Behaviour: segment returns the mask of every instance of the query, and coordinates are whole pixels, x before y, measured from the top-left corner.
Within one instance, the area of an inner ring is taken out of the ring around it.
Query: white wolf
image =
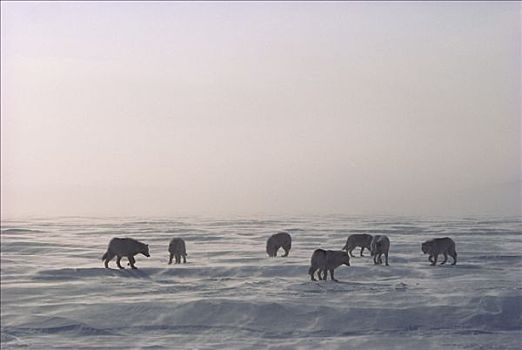
[[[452,239],[448,237],[442,238],[436,238],[422,243],[421,247],[423,254],[430,254],[428,259],[433,267],[436,264],[439,253],[444,255],[444,259],[441,263],[441,265],[445,264],[447,260],[449,255],[454,259],[452,265],[455,265],[457,262],[457,253],[455,249],[455,243]]]
[[[291,241],[292,243],[291,236],[286,232],[281,232],[271,236],[267,241],[266,250],[267,254],[271,257],[276,257],[278,249],[282,247],[285,252],[283,257],[287,257],[291,248]]]
[[[170,242],[168,250],[170,254],[169,263],[170,264],[172,264],[172,261],[175,256],[175,262],[176,264],[181,263],[181,258],[183,258],[183,263],[186,263],[186,258],[187,254],[186,251],[185,242],[183,239],[179,238],[173,238]]]
[[[373,236],[368,234],[351,234],[347,239],[346,243],[342,250],[345,250],[353,257],[352,251],[357,247],[361,247],[360,256],[363,257],[363,252],[365,248],[369,250],[370,250],[370,247]]]
[[[343,251],[334,251],[330,250],[316,249],[312,255],[311,260],[311,266],[309,269],[308,273],[311,277],[311,281],[316,281],[314,274],[316,270],[319,280],[327,280],[327,272],[330,271],[330,276],[333,281],[338,282],[334,277],[334,270],[338,267],[343,264],[350,267],[350,258],[347,252]]]
[[[371,255],[373,256],[374,264],[382,264],[382,255],[385,254],[385,265],[389,267],[388,260],[388,255],[390,244],[389,238],[385,235],[377,235],[373,237],[370,247]]]
[[[131,238],[113,238],[109,243],[107,251],[103,256],[102,259],[104,262],[106,268],[109,268],[108,263],[117,255],[117,266],[121,269],[125,269],[120,263],[122,257],[127,257],[130,265],[132,269],[136,269],[134,256],[140,253],[146,256],[146,257],[150,257],[148,245],[138,241]]]

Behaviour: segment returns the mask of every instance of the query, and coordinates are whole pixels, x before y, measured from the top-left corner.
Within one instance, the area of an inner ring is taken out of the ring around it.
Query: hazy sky
[[[228,3],[137,2],[2,2],[2,131],[2,216],[32,215],[188,215],[323,214],[327,213],[424,215],[520,214],[521,144],[521,3],[462,3],[260,2]]]

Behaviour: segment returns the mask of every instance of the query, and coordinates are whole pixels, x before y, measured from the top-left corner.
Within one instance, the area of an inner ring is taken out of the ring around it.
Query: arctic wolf
[[[130,265],[132,269],[136,269],[134,256],[140,253],[146,256],[146,257],[150,257],[148,245],[138,241],[131,238],[113,238],[109,243],[107,251],[103,256],[102,259],[104,262],[106,268],[109,268],[108,263],[117,255],[117,261],[116,259],[117,266],[121,269],[125,269],[120,263],[122,257],[127,257]]]
[[[287,257],[291,248],[291,237],[288,233],[284,232],[280,232],[271,236],[267,241],[266,250],[267,254],[271,257],[276,257],[278,249],[282,247],[285,252],[283,257]]]
[[[370,247],[371,255],[373,256],[374,264],[382,264],[382,255],[385,254],[385,265],[388,266],[388,255],[390,244],[389,238],[385,235],[377,235],[373,237]]]
[[[314,274],[318,269],[317,275],[320,280],[327,280],[327,272],[330,271],[331,280],[338,282],[334,277],[334,270],[338,267],[343,264],[350,267],[350,258],[347,252],[343,251],[336,251],[330,250],[316,249],[313,254],[311,258],[311,266],[308,272],[311,277],[311,281],[316,281]]]
[[[444,259],[441,263],[441,265],[445,264],[447,260],[449,255],[454,259],[452,265],[455,265],[457,261],[457,254],[455,248],[455,243],[452,239],[448,237],[442,238],[436,238],[422,243],[421,247],[423,254],[430,254],[428,259],[433,267],[436,264],[439,253],[444,255]]]
[[[357,247],[361,247],[360,255],[361,257],[363,256],[363,252],[365,248],[369,250],[370,250],[370,246],[373,236],[368,234],[351,234],[347,239],[346,243],[342,250],[345,250],[353,257],[352,251]]]
[[[176,264],[181,263],[181,258],[183,258],[183,263],[186,263],[186,257],[187,253],[186,252],[185,242],[183,239],[179,238],[173,238],[170,242],[168,250],[170,254],[169,263],[170,264],[172,264],[172,261],[175,256],[175,262]]]

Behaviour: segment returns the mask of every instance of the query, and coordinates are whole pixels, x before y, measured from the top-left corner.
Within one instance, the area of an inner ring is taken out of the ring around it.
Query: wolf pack
[[[352,253],[354,249],[359,248],[361,258],[365,249],[369,251],[375,265],[382,265],[384,256],[384,265],[389,266],[388,257],[390,246],[390,240],[386,235],[352,234],[347,237],[346,245],[340,250],[332,250],[316,249],[311,256],[311,265],[308,272],[312,281],[316,281],[315,273],[320,280],[327,280],[327,274],[330,273],[330,279],[337,282],[334,276],[334,270],[341,265],[350,266],[350,257],[355,257]],[[107,250],[102,258],[105,267],[109,269],[109,262],[115,257],[118,268],[124,269],[120,262],[123,257],[127,258],[129,267],[137,270],[135,256],[141,254],[150,258],[149,245],[131,238],[112,238],[109,243]],[[448,237],[430,239],[421,244],[421,249],[424,254],[428,254],[428,260],[432,266],[436,265],[440,254],[444,257],[440,265],[446,264],[449,255],[453,260],[452,265],[457,264],[457,254],[454,241]],[[269,237],[266,244],[266,252],[269,257],[276,257],[279,249],[284,251],[283,257],[288,256],[291,249],[292,239],[288,232],[279,232]],[[180,264],[182,259],[185,264],[187,254],[185,242],[182,238],[176,237],[170,241],[168,248],[169,258],[168,264],[172,264],[174,259],[176,264]]]

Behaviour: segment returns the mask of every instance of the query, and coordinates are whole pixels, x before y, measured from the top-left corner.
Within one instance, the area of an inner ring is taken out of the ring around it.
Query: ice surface
[[[2,349],[144,348],[151,349],[190,348],[206,349],[219,348],[314,348],[343,349],[363,346],[369,349],[520,349],[522,333],[522,221],[518,218],[412,219],[408,218],[333,217],[276,217],[262,220],[190,218],[162,219],[106,219],[84,218],[36,219],[2,222],[1,249],[1,341]],[[341,266],[335,271],[340,283],[328,281],[311,282],[307,273],[311,254],[315,248],[341,249],[349,233],[387,234],[391,240],[390,267],[373,265],[369,256],[352,258],[352,267]],[[138,270],[104,269],[101,259],[110,239],[115,236],[136,238],[150,245],[151,258],[136,256]],[[459,259],[459,264],[431,267],[419,247],[423,240],[450,235],[455,240]],[[267,258],[264,244],[270,235],[283,229],[294,238],[289,258]],[[187,264],[167,265],[169,240],[175,236],[184,238],[187,245]]]

